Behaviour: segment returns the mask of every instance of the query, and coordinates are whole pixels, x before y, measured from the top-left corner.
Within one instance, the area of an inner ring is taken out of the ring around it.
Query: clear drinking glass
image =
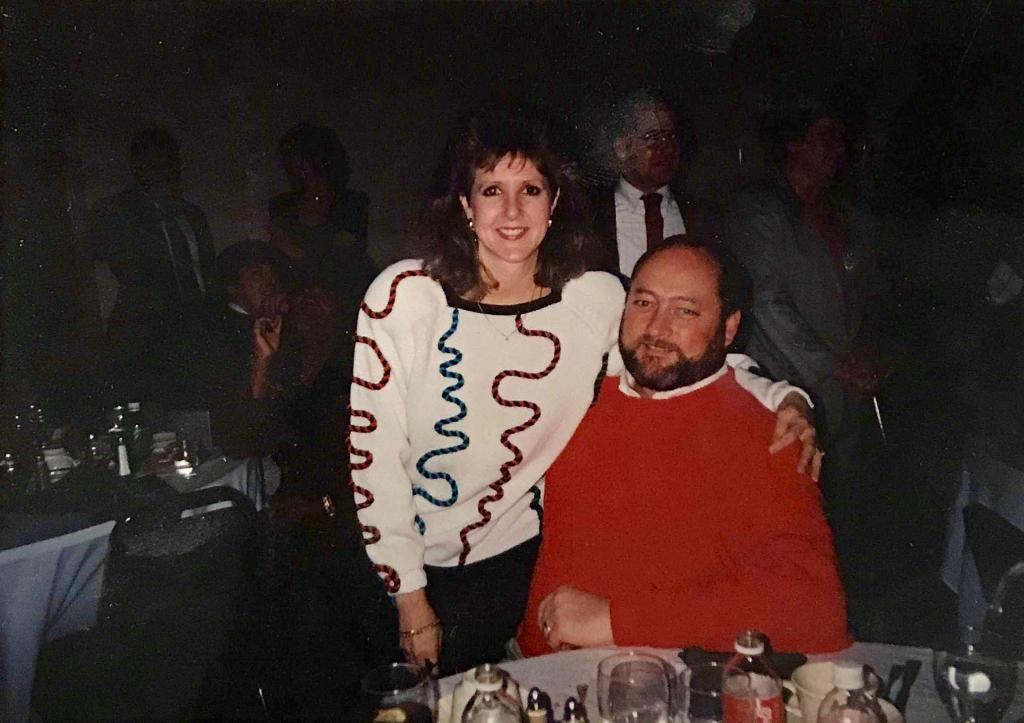
[[[433,723],[436,717],[437,693],[435,682],[421,667],[408,664],[395,663],[372,669],[361,681],[362,705],[366,720],[403,721],[410,723]]]
[[[694,723],[720,723],[722,716],[721,690],[724,664],[713,661],[691,667],[689,681],[689,722]]]
[[[936,651],[933,656],[933,665],[935,686],[952,720],[958,723],[998,723],[1004,716],[1013,698],[1017,675],[1017,666],[1015,661],[1006,660],[982,653],[973,644],[968,644],[959,652]]]
[[[598,667],[598,706],[602,718],[610,723],[668,723],[670,708],[670,687],[663,660],[654,656],[627,652],[613,655],[601,661]]]

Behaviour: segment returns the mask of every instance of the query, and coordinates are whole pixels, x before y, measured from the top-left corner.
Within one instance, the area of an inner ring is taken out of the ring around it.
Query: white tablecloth
[[[210,459],[200,465],[193,477],[186,477],[172,473],[161,477],[177,491],[184,493],[216,486],[230,487],[244,494],[252,500],[257,510],[262,509],[266,502],[277,490],[280,484],[280,470],[270,457],[263,458],[235,459],[221,456]]]
[[[0,552],[0,709],[3,723],[23,723],[29,719],[31,695],[37,655],[43,644],[66,634],[91,627],[95,624],[113,520],[93,527]],[[217,457],[202,464],[193,477],[170,476],[163,479],[181,493],[217,486],[227,486],[246,494],[259,509],[279,487],[280,471],[270,460],[239,460]]]
[[[526,689],[536,685],[550,694],[555,707],[556,716],[560,717],[563,703],[568,696],[576,696],[576,684],[585,683],[589,686],[585,703],[592,721],[596,719],[597,706],[596,689],[596,675],[598,662],[616,650],[606,648],[573,650],[534,658],[505,662],[501,664]],[[885,679],[891,667],[913,658],[921,661],[923,666],[911,692],[907,708],[907,723],[940,723],[950,720],[936,692],[932,678],[931,649],[870,643],[856,643],[848,649],[836,654],[809,656],[811,660],[829,660],[846,659],[869,664]],[[1013,722],[1024,716],[1024,690],[1019,687],[1014,704],[1004,721]],[[458,676],[451,676],[440,681],[441,696],[450,694],[458,680]],[[655,650],[639,648],[637,650],[653,653],[670,660],[677,654],[678,650]],[[1019,677],[1024,676],[1023,665]]]
[[[42,644],[73,632],[88,628],[95,624],[110,534],[116,522],[110,521],[89,528],[0,552],[0,688],[2,719],[8,723],[21,723],[28,720],[37,653]]]
[[[1019,528],[1024,529],[1024,471],[998,459],[990,453],[988,445],[984,440],[970,439],[967,446],[958,496],[950,512],[942,573],[943,581],[958,594],[960,632],[969,627],[978,627],[982,621],[989,602],[985,597],[975,563],[967,542],[962,511],[968,504],[979,503],[992,510]]]

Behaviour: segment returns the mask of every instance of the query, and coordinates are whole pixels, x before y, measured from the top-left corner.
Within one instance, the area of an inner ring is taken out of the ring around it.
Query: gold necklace
[[[507,334],[501,331],[491,318],[483,309],[481,302],[477,299],[476,304],[480,312],[483,316],[485,320],[499,335],[503,337],[506,342],[510,340],[511,336],[517,332],[515,327]]]
[[[503,332],[494,322],[489,315],[484,311],[480,301],[476,300],[475,302],[480,312],[484,316],[485,320],[499,335],[503,337],[506,342],[518,331],[517,326],[514,325],[512,330],[508,333]],[[540,295],[541,287],[535,285],[534,289],[529,300],[522,303],[531,303],[537,299]]]

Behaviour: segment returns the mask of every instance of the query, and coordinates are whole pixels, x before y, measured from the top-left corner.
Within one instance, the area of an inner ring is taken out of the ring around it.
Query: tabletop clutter
[[[32,404],[16,413],[6,434],[4,449],[0,453],[0,498],[24,497],[45,491],[79,468],[100,472],[109,472],[123,478],[151,474],[188,476],[194,474],[199,461],[194,444],[172,431],[153,431],[138,401],[112,407],[104,424],[105,431],[88,432],[73,439],[66,427],[51,428],[40,405]]]
[[[811,660],[800,654],[775,653],[767,649],[767,639],[755,629],[738,634],[731,654],[706,652],[699,648],[688,648],[671,661],[664,656],[627,649],[600,651],[595,690],[584,684],[576,685],[576,694],[558,700],[540,684],[527,687],[499,665],[485,664],[460,675],[450,695],[440,697],[437,682],[416,665],[394,664],[372,671],[363,682],[362,720],[378,723],[527,723],[583,723],[591,720],[621,723],[904,723],[911,687],[921,671],[920,659],[893,666],[886,682],[868,665],[853,659]],[[1016,661],[1003,661],[970,646],[960,653],[934,652],[935,688],[952,720],[964,723],[998,723],[1011,704],[1017,671]]]

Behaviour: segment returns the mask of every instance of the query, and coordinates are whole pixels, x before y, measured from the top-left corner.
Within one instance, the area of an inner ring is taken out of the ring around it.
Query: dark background
[[[1012,187],[1024,169],[1020,130],[1022,5],[1014,0],[954,0],[809,2],[737,0],[667,3],[453,3],[15,2],[4,9],[5,391],[23,393],[27,376],[61,373],[72,356],[80,363],[88,356],[113,297],[113,282],[101,267],[97,275],[78,251],[84,214],[91,203],[127,184],[126,144],[131,132],[148,123],[167,125],[184,148],[186,195],[208,213],[218,246],[264,234],[265,199],[285,186],[276,158],[276,141],[295,121],[309,120],[334,126],[350,150],[353,187],[369,192],[371,247],[378,263],[399,258],[451,119],[466,102],[511,93],[547,103],[562,113],[586,140],[610,100],[624,88],[654,80],[664,86],[682,105],[689,135],[683,187],[720,202],[763,167],[755,132],[761,95],[770,79],[793,72],[848,79],[868,104],[881,204],[907,215],[938,210],[972,193],[987,201],[977,179]]]
[[[889,469],[909,505],[900,521],[917,531],[900,544],[937,551],[964,427],[972,422],[958,399],[975,357],[1006,357],[1003,373],[1017,374],[1022,339],[979,331],[985,280],[998,258],[1018,259],[1022,237],[1024,4],[1014,0],[710,0],[670,3],[441,2],[289,3],[185,2],[47,2],[13,0],[3,9],[3,401],[80,394],[89,374],[115,288],[108,271],[83,259],[80,241],[88,206],[128,184],[127,141],[132,132],[149,123],[167,126],[183,146],[185,195],[208,213],[218,248],[247,237],[264,238],[266,199],[286,188],[276,157],[277,138],[294,123],[304,120],[334,126],[351,154],[351,186],[370,194],[370,251],[379,265],[401,257],[451,120],[466,104],[510,94],[547,104],[577,132],[584,148],[616,94],[653,81],[664,87],[681,108],[685,129],[683,190],[724,206],[740,185],[766,171],[755,133],[765,91],[797,75],[844,81],[865,104],[868,149],[858,169],[862,187],[883,224],[878,246],[897,295],[908,348],[907,361],[883,398],[895,414],[892,435],[903,451]],[[1019,300],[1002,328],[1021,329]],[[896,554],[912,567],[921,558]]]

